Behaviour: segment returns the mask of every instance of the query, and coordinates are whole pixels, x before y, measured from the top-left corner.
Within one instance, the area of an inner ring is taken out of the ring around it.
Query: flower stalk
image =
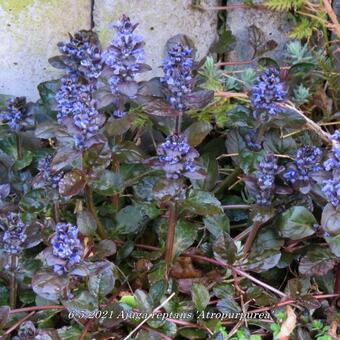
[[[177,219],[176,204],[175,202],[170,202],[169,206],[168,215],[168,225],[165,254],[165,261],[167,269],[167,272],[169,272],[171,266],[173,254],[173,246],[175,237],[176,219]]]
[[[87,206],[90,211],[94,217],[96,221],[97,228],[97,232],[99,236],[103,239],[105,239],[107,238],[107,234],[104,227],[99,218],[97,213],[96,208],[94,204],[93,198],[93,194],[91,188],[88,186],[90,185],[86,185],[84,191],[85,189],[85,197]]]

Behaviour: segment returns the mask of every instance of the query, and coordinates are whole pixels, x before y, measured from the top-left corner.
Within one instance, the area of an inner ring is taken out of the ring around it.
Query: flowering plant
[[[139,35],[137,25],[125,15],[113,27],[112,40],[105,50],[94,32],[82,30],[58,44],[60,55],[49,59],[52,65],[65,71],[60,79],[39,84],[40,100],[29,104],[24,97],[10,98],[0,103],[1,136],[0,141],[0,302],[0,337],[12,335],[17,339],[137,338],[230,339],[260,339],[259,334],[281,339],[289,328],[291,338],[308,338],[336,331],[340,290],[340,135],[337,109],[340,104],[336,87],[340,82],[328,82],[322,53],[296,42],[288,44],[288,64],[280,66],[273,59],[256,57],[251,68],[221,69],[210,56],[199,62],[195,57],[195,49],[188,37],[179,34],[167,42],[161,67],[163,76],[141,81],[140,74],[151,69],[145,62],[143,37]],[[230,314],[252,313],[263,312],[266,320],[233,319]],[[320,92],[332,102],[326,107],[316,99]],[[142,322],[131,317],[134,313],[151,317]],[[225,314],[228,320],[207,316]],[[161,311],[162,318],[154,318]]]

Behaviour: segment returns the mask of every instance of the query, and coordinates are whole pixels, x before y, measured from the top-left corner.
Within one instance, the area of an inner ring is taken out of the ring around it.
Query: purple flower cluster
[[[300,188],[308,186],[314,182],[311,176],[314,173],[321,170],[320,162],[321,156],[321,151],[318,147],[307,145],[298,149],[296,153],[294,162],[288,166],[288,169],[284,172],[283,177],[286,182]]]
[[[259,151],[263,148],[262,147],[261,143],[257,141],[257,134],[255,130],[250,130],[246,132],[246,133],[243,137],[245,142],[248,149],[255,152]]]
[[[58,110],[57,119],[60,124],[65,124],[66,120],[65,119],[71,116],[73,121],[74,129],[73,133],[75,145],[77,149],[83,149],[85,142],[99,131],[101,118],[96,108],[96,102],[92,96],[92,85],[80,83],[78,76],[74,73],[68,73],[61,80],[61,86],[56,95],[57,106]]]
[[[57,274],[62,275],[66,273],[70,270],[72,266],[80,262],[83,248],[78,237],[78,227],[73,225],[69,223],[58,223],[56,226],[56,231],[55,235],[51,239],[52,250],[52,254],[57,258],[53,263],[53,269]]]
[[[192,91],[192,76],[193,60],[191,56],[192,51],[191,49],[180,44],[175,44],[172,48],[167,51],[168,55],[163,62],[162,68],[163,68],[164,75],[161,79],[161,81],[165,87],[165,91],[170,105],[179,110],[185,110],[184,96]]]
[[[96,35],[89,31],[83,31],[77,32],[74,36],[70,35],[70,41],[65,42],[61,42],[58,44],[59,50],[67,59],[66,63],[69,67],[69,71],[73,72],[75,70],[79,74],[90,82],[95,83],[97,78],[100,76],[102,70],[101,51],[99,44],[99,41]]]
[[[278,170],[277,160],[274,155],[270,153],[263,158],[259,164],[258,171],[256,175],[257,184],[259,191],[256,196],[256,203],[261,206],[269,206],[271,202],[273,190],[275,185],[275,176]]]
[[[64,174],[62,171],[56,173],[52,173],[51,164],[53,157],[52,155],[48,155],[48,156],[40,160],[39,160],[37,168],[39,172],[39,176],[43,183],[48,187],[58,190],[60,180],[63,178]]]
[[[138,24],[132,24],[129,17],[123,15],[122,19],[113,25],[114,29],[116,30],[116,34],[110,44],[110,45],[102,54],[103,63],[110,69],[111,73],[109,80],[110,87],[113,94],[118,95],[119,93],[119,86],[135,80],[136,74],[143,71],[144,51],[144,44],[143,37],[134,33],[135,30]],[[125,114],[122,110],[118,110],[119,112],[115,116],[120,117]]]
[[[19,254],[23,249],[23,244],[27,238],[26,230],[27,226],[21,219],[20,215],[18,213],[10,212],[6,216],[0,217],[0,227],[4,231],[1,238],[2,248],[4,252],[12,255]]]
[[[332,149],[329,158],[323,164],[326,171],[328,171],[331,178],[323,181],[323,185],[322,190],[326,196],[328,201],[335,207],[340,207],[340,130],[338,130],[331,136],[332,142]]]
[[[198,170],[193,160],[199,156],[198,152],[188,144],[186,136],[174,134],[167,137],[164,143],[158,145],[157,150],[159,164],[158,168],[162,169],[166,174],[167,179],[179,179],[182,175],[185,176]]]
[[[269,68],[262,74],[257,78],[255,83],[251,91],[250,100],[254,110],[253,114],[256,119],[260,118],[265,121],[281,112],[282,111],[278,104],[279,103],[284,101],[286,95],[283,84],[279,77],[279,71],[274,68]]]
[[[16,97],[8,100],[7,105],[7,109],[0,113],[0,122],[7,125],[13,131],[17,132],[23,129],[25,126],[32,125],[31,116],[27,107],[26,98],[24,97]]]

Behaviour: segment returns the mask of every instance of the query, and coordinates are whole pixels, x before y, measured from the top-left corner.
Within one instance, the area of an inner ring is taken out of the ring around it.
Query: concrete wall
[[[216,38],[217,12],[213,11],[200,11],[191,7],[191,0],[93,0],[93,9],[91,0],[0,0],[0,94],[27,96],[31,100],[35,100],[39,97],[36,87],[40,82],[59,77],[61,72],[49,66],[48,58],[57,54],[56,42],[67,39],[67,32],[72,33],[81,29],[90,29],[92,16],[95,24],[94,28],[98,33],[105,47],[114,33],[108,27],[111,22],[119,19],[123,13],[129,15],[133,21],[139,22],[138,33],[144,35],[146,42],[146,62],[150,64],[154,70],[145,76],[149,77],[160,74],[159,66],[162,58],[164,44],[169,37],[179,33],[184,33],[188,35],[195,41],[199,58],[206,55],[210,46]],[[202,5],[213,6],[219,2],[218,0],[201,0]]]
[[[36,87],[40,82],[59,77],[61,72],[48,65],[48,58],[57,54],[57,42],[67,38],[67,33],[83,28],[87,29],[91,28],[91,0],[0,0],[0,94],[23,95],[32,100],[38,99],[38,93]]]

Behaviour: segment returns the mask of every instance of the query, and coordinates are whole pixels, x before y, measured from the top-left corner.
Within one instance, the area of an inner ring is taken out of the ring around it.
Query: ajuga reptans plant
[[[60,79],[45,82],[37,86],[41,97],[36,103],[28,103],[21,97],[6,102],[9,96],[0,96],[1,119],[0,154],[0,313],[0,336],[26,338],[102,338],[108,335],[123,339],[131,334],[137,338],[159,337],[168,338],[228,338],[238,340],[256,336],[277,337],[285,321],[296,317],[295,328],[289,336],[311,338],[324,336],[335,328],[328,321],[337,320],[336,305],[339,258],[339,149],[338,110],[340,103],[331,92],[336,83],[327,81],[337,74],[331,58],[327,71],[318,61],[322,35],[309,40],[305,51],[318,40],[318,46],[305,58],[291,58],[274,68],[263,68],[277,63],[267,57],[256,56],[248,68],[234,66],[230,68],[220,59],[195,60],[195,49],[189,37],[177,34],[156,52],[166,57],[159,64],[163,76],[139,81],[139,74],[149,69],[144,63],[144,41],[138,32],[143,30],[124,15],[114,26],[114,36],[108,47],[103,50],[96,34],[90,31],[80,31],[59,44],[60,55],[50,59],[51,64],[65,71]],[[132,320],[114,319],[120,311],[152,311],[168,299],[166,312],[205,310],[221,313],[226,305],[226,286],[228,293],[227,305],[236,310],[271,310],[274,322],[268,328],[267,323],[209,322],[209,332],[203,326],[210,320],[190,320],[190,330],[183,323],[170,317],[160,323],[150,321],[147,327],[137,327]],[[281,298],[292,302],[290,306],[272,307]],[[303,57],[302,44],[295,44],[295,54]],[[236,85],[232,87],[228,81],[232,76]],[[309,91],[295,92],[296,86]],[[306,301],[312,302],[312,308],[306,308]]]

